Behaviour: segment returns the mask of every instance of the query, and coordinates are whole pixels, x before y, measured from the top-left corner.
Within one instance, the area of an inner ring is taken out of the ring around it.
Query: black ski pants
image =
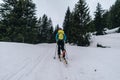
[[[64,47],[64,41],[62,40],[58,40],[57,45],[58,43],[58,55],[62,54],[61,53],[61,49],[63,52],[65,50]]]

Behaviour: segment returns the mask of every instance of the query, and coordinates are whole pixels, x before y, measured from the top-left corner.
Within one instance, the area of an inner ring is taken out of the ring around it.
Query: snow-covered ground
[[[14,43],[0,42],[0,80],[120,80],[120,62],[119,64],[120,58],[120,34],[116,33],[112,34],[110,34],[102,36],[93,36],[92,39],[92,43],[90,47],[81,47],[66,45],[68,60],[68,64],[67,66],[65,65],[57,59],[53,59],[55,52],[56,44],[39,44],[35,45],[19,43]],[[110,46],[110,48],[98,48],[97,49],[96,44],[99,43],[106,46]]]

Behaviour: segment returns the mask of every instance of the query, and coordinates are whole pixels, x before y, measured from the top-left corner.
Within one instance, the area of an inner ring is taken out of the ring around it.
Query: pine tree
[[[98,3],[96,8],[94,22],[97,33],[96,31],[96,35],[103,35],[105,33],[103,31],[104,29],[102,21],[103,19],[103,11],[101,7],[101,5],[102,4]]]
[[[54,43],[54,35],[53,26],[51,26],[50,29],[50,37],[49,41],[50,43]]]
[[[48,33],[47,38],[47,42],[53,42],[53,26],[51,18],[48,20],[48,31],[47,35]]]
[[[116,32],[120,33],[120,26]]]
[[[0,7],[1,20],[3,27],[2,25],[2,29],[4,27],[5,31],[4,35],[5,34],[4,38],[6,38],[3,40],[8,41],[9,38],[9,41],[20,42],[33,43],[37,42],[35,41],[36,39],[36,30],[35,28],[37,19],[35,15],[35,4],[31,1],[33,0],[3,0],[3,2]]]
[[[3,31],[2,37],[1,40],[3,40],[3,41],[11,41],[11,40],[9,36],[10,33],[12,32],[12,29],[11,28],[12,26],[10,25],[11,22],[14,22],[9,20],[13,20],[14,18],[12,17],[11,13],[12,14],[13,9],[11,8],[14,7],[15,5],[13,1],[10,1],[10,0],[3,0],[4,3],[0,4],[0,16],[1,17],[0,20],[1,20],[0,30]],[[11,4],[13,4],[12,6]],[[16,2],[16,0],[15,1]],[[10,5],[11,5],[11,6]],[[11,19],[10,18],[11,18]]]
[[[42,42],[46,43],[53,42],[53,38],[52,40],[53,36],[53,33],[54,35],[53,30],[53,26],[51,18],[48,19],[47,15],[45,14],[44,14],[39,25],[40,39],[41,37],[40,41],[41,40],[40,42],[44,43]]]
[[[120,0],[116,0],[115,4],[110,8],[110,20],[111,26],[110,24],[111,28],[113,28],[120,27]]]
[[[88,25],[88,30],[87,28],[88,32],[95,32],[96,30],[95,29],[94,20],[91,20],[89,24]]]
[[[36,27],[37,17],[36,19],[35,13],[36,9],[35,11],[35,5],[32,0],[21,0],[25,2],[24,6],[26,6],[22,9],[24,10],[23,15],[22,14],[23,20],[21,21],[25,21],[22,23],[26,23],[23,25],[25,25],[26,31],[27,33],[24,32],[23,35],[25,33],[26,36],[25,37],[26,40],[25,41],[29,43],[35,43],[36,42],[36,38],[37,34]]]
[[[77,36],[76,38],[77,33],[76,35],[77,31],[76,33],[75,21],[76,22],[74,18],[76,18],[74,16],[74,12],[72,12],[70,16],[70,25],[68,38],[69,43],[77,44],[76,41]]]
[[[63,28],[65,33],[67,37],[67,41],[69,42],[70,38],[70,34],[69,36],[70,30],[69,32],[70,24],[70,13],[71,15],[70,11],[69,6],[66,12],[65,18],[63,24]]]
[[[109,11],[106,11],[103,15],[103,20],[102,18],[103,27],[105,28],[109,28],[107,29],[111,28],[109,26],[109,18],[110,20],[109,15]]]
[[[75,36],[74,37],[74,40],[73,38],[74,43],[78,45],[79,46],[88,46],[90,44],[89,40],[89,36],[87,31],[89,30],[87,30],[88,24],[89,24],[91,19],[89,13],[89,9],[85,1],[86,0],[79,0],[77,4],[76,3],[75,8],[72,14],[73,14],[72,24],[73,22],[72,26],[71,35],[72,33],[71,37]]]
[[[47,42],[47,38],[48,26],[48,18],[46,14],[44,14],[42,18],[41,31],[41,42],[47,43],[45,42]]]
[[[59,28],[59,27],[58,23],[55,27],[55,29],[53,35],[54,39],[53,42],[56,42],[55,38]]]
[[[37,22],[36,24],[37,30],[37,43],[41,43],[41,38],[42,40],[41,34],[42,28],[41,24],[42,26],[42,18],[40,17]]]

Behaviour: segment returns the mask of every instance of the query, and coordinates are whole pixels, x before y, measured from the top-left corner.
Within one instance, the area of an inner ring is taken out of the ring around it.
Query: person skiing
[[[66,36],[63,30],[61,29],[63,28],[59,28],[57,33],[56,36],[56,42],[58,46],[58,57],[61,61],[61,57],[65,59],[65,55],[66,51],[64,47],[66,39]],[[62,57],[61,54],[61,50],[62,52]]]

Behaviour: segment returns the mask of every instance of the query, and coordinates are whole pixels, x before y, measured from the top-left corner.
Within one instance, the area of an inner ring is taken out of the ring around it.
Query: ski
[[[59,58],[58,56],[58,59],[59,61],[64,63],[66,66],[68,63],[68,62],[65,57],[64,58],[61,54]],[[53,58],[56,59],[56,57]]]
[[[60,63],[62,61],[60,57],[59,59]]]
[[[67,62],[66,58],[62,58],[63,62],[66,64],[68,64],[68,60]]]

